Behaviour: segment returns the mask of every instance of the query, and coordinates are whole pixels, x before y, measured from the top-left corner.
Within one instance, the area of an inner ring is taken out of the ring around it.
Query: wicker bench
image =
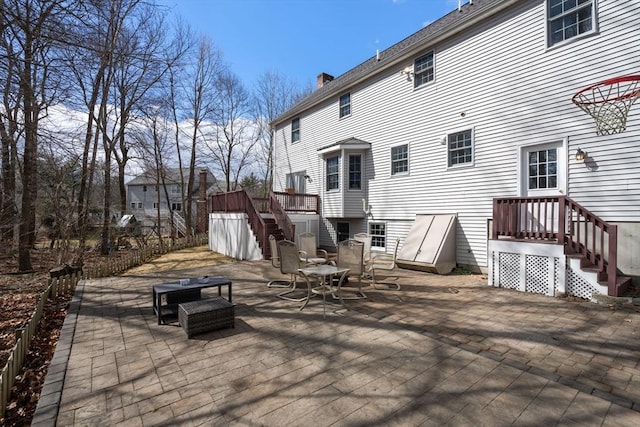
[[[205,332],[229,327],[234,328],[234,306],[224,298],[220,297],[216,297],[189,302],[180,303],[178,307],[178,316],[180,325],[186,333],[189,339],[194,335]]]

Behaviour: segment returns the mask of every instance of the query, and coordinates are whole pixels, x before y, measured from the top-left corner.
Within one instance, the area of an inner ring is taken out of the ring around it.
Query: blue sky
[[[336,77],[375,55],[377,49],[382,51],[458,7],[458,0],[158,0],[162,4],[167,5],[172,13],[179,15],[197,32],[207,34],[222,52],[225,60],[248,88],[252,87],[260,75],[266,71],[276,71],[303,85],[315,85],[318,73],[325,72]]]

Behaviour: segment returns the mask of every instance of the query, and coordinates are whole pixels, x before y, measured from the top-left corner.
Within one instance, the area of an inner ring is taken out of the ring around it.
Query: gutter
[[[281,115],[271,122],[271,126],[275,129],[277,125],[293,118],[308,109],[323,102],[348,88],[355,86],[390,68],[395,66],[411,57],[415,56],[429,47],[439,43],[500,12],[520,2],[522,0],[506,0],[494,5],[479,6],[475,3],[468,3],[465,8],[474,7],[479,9],[469,12],[469,16],[445,27],[429,38],[415,43],[386,59],[384,53],[391,49],[394,45],[348,71],[330,83],[337,83],[324,94],[311,102],[307,102],[303,99],[300,103]],[[341,78],[346,77],[350,71],[365,64],[373,59],[384,65],[343,84],[339,84]],[[460,13],[456,10],[450,13]],[[416,32],[406,38],[413,36]],[[312,93],[309,97],[313,97]]]

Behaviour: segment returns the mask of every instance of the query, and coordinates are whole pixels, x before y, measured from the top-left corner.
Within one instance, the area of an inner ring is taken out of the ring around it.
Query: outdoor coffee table
[[[227,300],[232,304],[232,283],[229,279],[219,276],[217,277],[209,277],[185,279],[154,285],[153,286],[153,306],[154,312],[157,316],[157,320],[159,325],[163,323],[163,318],[171,316],[177,317],[178,313],[178,304],[184,302],[199,300],[202,289],[214,287],[218,287],[218,296],[222,296],[222,286],[227,286]],[[163,295],[166,300],[164,306],[162,302]]]

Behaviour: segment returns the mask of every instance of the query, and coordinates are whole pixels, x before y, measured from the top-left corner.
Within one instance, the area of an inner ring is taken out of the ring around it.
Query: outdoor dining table
[[[163,314],[172,314],[177,316],[177,310],[178,302],[162,304],[163,295],[168,301],[171,297],[175,297],[176,301],[183,302],[199,298],[199,291],[205,288],[218,287],[218,296],[222,296],[222,287],[227,285],[227,300],[232,304],[232,281],[224,277],[219,276],[217,277],[208,277],[184,279],[153,285],[153,310],[157,316],[157,320],[159,325],[163,323]],[[197,294],[196,298],[192,296]]]
[[[297,270],[306,279],[308,290],[308,294],[301,307],[300,312],[304,309],[312,295],[316,294],[323,296],[323,313],[324,311],[324,301],[327,293],[339,299],[344,309],[348,309],[344,303],[340,292],[340,288],[343,282],[350,270],[347,268],[343,268],[327,264],[308,266]],[[310,278],[318,279],[319,283],[317,286],[311,286]],[[333,285],[334,277],[339,277],[339,281],[337,286]]]

